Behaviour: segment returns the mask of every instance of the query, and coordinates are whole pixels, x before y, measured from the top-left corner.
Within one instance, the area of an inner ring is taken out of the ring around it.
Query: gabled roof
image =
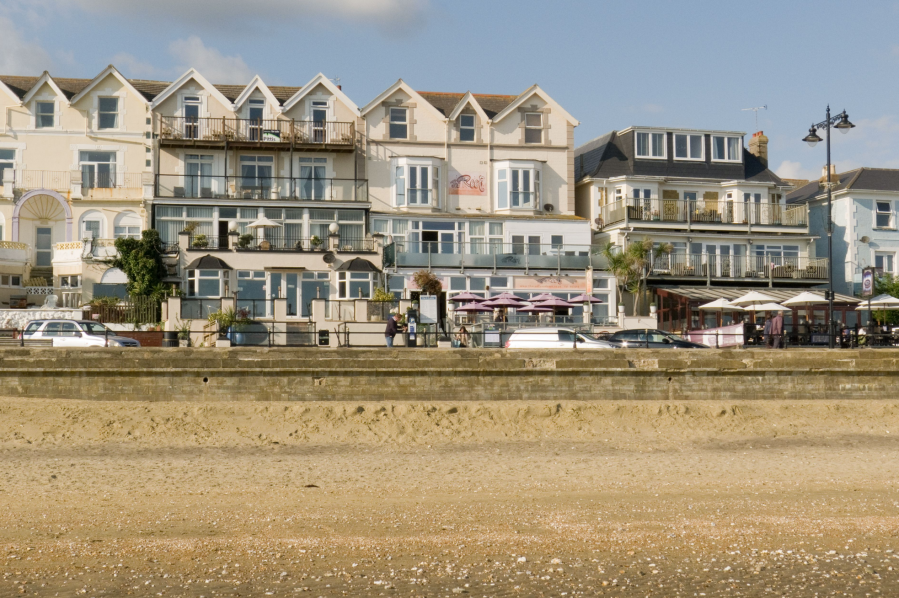
[[[70,103],[75,103],[87,94],[88,91],[98,84],[104,79],[111,74],[143,101],[149,103],[143,94],[134,87],[111,63],[109,66],[93,79],[74,96],[71,98]]]
[[[284,111],[291,109],[316,87],[320,84],[326,87],[331,93],[337,97],[358,116],[360,116],[360,110],[356,104],[336,85],[327,77],[322,73],[318,73],[314,78],[301,88],[291,97],[284,103]]]
[[[499,112],[515,100],[516,96],[504,95],[474,94],[469,91],[464,94],[448,92],[418,92],[427,101],[450,120],[455,119],[464,107],[470,103],[483,119],[490,120]]]
[[[361,116],[365,115],[398,90],[401,90],[411,97],[418,99],[433,112],[434,116],[442,120],[446,118],[445,114],[440,111],[433,105],[401,79],[399,80],[379,95],[361,110]]]
[[[53,89],[56,94],[60,96],[68,102],[77,92],[67,95],[51,77],[48,71],[44,71],[44,72],[31,87],[22,99],[22,103],[27,103],[46,82]]]
[[[0,77],[0,92],[6,93],[10,98],[18,104],[22,103],[21,102],[21,97],[12,89],[4,82],[2,77]]]
[[[579,122],[546,93],[539,85],[535,84],[523,93],[494,117],[493,121],[498,122],[507,116],[512,113],[533,95],[538,95],[545,101],[553,106],[554,111],[560,112],[569,122],[575,126],[579,125]]]
[[[276,106],[280,107],[280,103],[270,90],[266,84],[262,80],[258,73],[237,97],[233,101],[235,109],[240,108],[249,98],[253,91],[257,89],[260,90],[267,100]]]
[[[575,149],[575,181],[578,182],[586,178],[609,178],[625,176],[641,176],[667,178],[709,179],[715,181],[746,181],[785,187],[790,186],[764,165],[761,160],[743,147],[743,163],[730,163],[706,161],[682,161],[674,160],[669,150],[667,160],[635,159],[634,129],[630,128],[623,131],[612,131]]]
[[[859,191],[888,192],[899,192],[899,169],[887,169],[863,167],[836,175],[836,182],[833,192],[855,190]],[[787,203],[806,203],[826,194],[822,176],[821,180],[812,181],[800,188],[787,195]]]
[[[157,107],[170,96],[192,79],[196,80],[199,84],[221,103],[232,110],[234,109],[233,102],[226,97],[217,87],[210,84],[195,68],[191,68],[155,97],[151,105],[154,110]]]

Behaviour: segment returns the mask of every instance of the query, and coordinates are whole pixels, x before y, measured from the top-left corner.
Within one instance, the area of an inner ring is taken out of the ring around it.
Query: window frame
[[[651,130],[636,130],[634,136],[634,155],[636,159],[667,160],[667,135],[665,131]],[[642,156],[639,152],[641,135],[647,135],[647,142],[648,154]],[[656,141],[660,138],[661,142],[662,155],[654,155],[654,152],[657,148]]]
[[[120,98],[116,96],[103,96],[97,98],[97,130],[118,130],[120,127]],[[101,108],[104,100],[114,100],[116,103],[116,107],[114,112],[105,111]],[[103,116],[113,114],[113,126],[103,126]]]
[[[893,202],[888,200],[875,200],[874,213],[874,228],[881,230],[894,230],[895,226]],[[881,226],[878,219],[882,216],[887,216],[888,220],[888,224],[885,226]],[[886,204],[890,208],[886,211],[881,211],[880,206],[881,204]]]
[[[476,136],[477,120],[475,114],[459,114],[459,141],[467,143],[474,142],[476,141]],[[462,120],[467,118],[471,118],[471,124],[466,126]],[[464,139],[464,132],[470,132],[471,139]]]
[[[524,130],[524,144],[531,145],[539,145],[544,143],[544,112],[525,112],[523,116]],[[537,116],[539,119],[539,125],[528,125],[528,118],[532,116]],[[528,141],[528,134],[533,132],[539,133],[539,141]]]
[[[895,266],[896,260],[894,252],[888,252],[876,251],[874,254],[874,267],[879,270],[881,274],[895,274]],[[889,261],[889,270],[884,265],[887,260]],[[878,267],[878,259],[882,260],[881,265]]]
[[[337,285],[338,299],[344,300],[367,299],[371,299],[373,290],[373,273],[367,272],[342,271],[338,273],[338,281]],[[368,294],[361,297],[353,296],[351,292],[353,285],[363,285],[367,282],[368,286]]]
[[[673,132],[673,143],[674,159],[678,161],[705,161],[705,148],[704,139],[705,135],[701,133],[685,132]],[[677,145],[678,141],[678,137],[686,137],[686,144],[687,155],[684,157],[678,156]],[[691,150],[691,138],[695,137],[698,137],[700,141],[700,155],[697,157],[693,156]]]
[[[504,160],[494,163],[495,182],[493,189],[495,197],[494,203],[496,211],[533,211],[542,209],[542,163],[536,161]],[[527,194],[532,196],[532,202],[528,205],[521,205],[521,194]],[[522,189],[525,177],[524,173],[529,173],[529,189]],[[517,192],[519,201],[518,205],[514,205],[513,196]],[[513,189],[517,173],[518,190]]]
[[[36,100],[34,104],[35,125],[35,129],[56,129],[58,125],[57,118],[56,100]],[[48,125],[41,124],[41,119],[46,116],[50,116],[52,120],[52,124]],[[52,106],[52,112],[48,113],[41,112],[41,105],[48,105]]]
[[[712,156],[711,158],[712,162],[742,163],[743,158],[742,145],[742,137],[731,135],[716,135],[712,134],[711,139]],[[716,157],[717,152],[716,139],[724,139],[724,157]],[[734,140],[737,146],[736,149],[737,155],[736,159],[730,156],[731,145],[729,140]]]
[[[408,107],[396,106],[391,106],[388,110],[388,138],[392,140],[409,140],[409,111]],[[402,136],[394,136],[394,126],[398,127],[402,126],[404,131]],[[403,117],[403,121],[395,121],[394,118],[395,110],[397,114],[402,113]]]
[[[398,158],[392,162],[393,177],[391,181],[391,194],[394,207],[404,208],[415,207],[437,208],[441,205],[442,173],[442,160],[427,158]],[[415,177],[418,186],[412,188],[412,168],[416,173]],[[426,196],[428,201],[422,202],[422,191]],[[426,177],[422,177],[422,169],[427,169]],[[423,187],[421,183],[425,183],[428,185]],[[411,201],[415,196],[415,203]]]

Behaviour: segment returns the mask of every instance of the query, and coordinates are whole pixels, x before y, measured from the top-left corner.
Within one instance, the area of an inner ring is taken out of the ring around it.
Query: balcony
[[[82,172],[81,183],[81,194],[84,199],[141,199],[143,194],[144,173],[133,173],[117,172],[115,173],[100,173],[87,175]]]
[[[649,199],[632,199],[614,202],[600,207],[599,225],[602,230],[618,225],[629,226],[635,223],[642,228],[674,229],[683,230],[686,223],[686,230],[774,230],[795,229],[789,232],[808,232],[808,205],[785,206],[777,203],[747,203],[718,200],[673,200],[653,198]]]
[[[46,189],[63,193],[70,191],[71,187],[71,171],[53,171],[31,170],[16,170],[14,173],[14,186],[17,190],[28,191],[39,189]]]
[[[86,258],[105,260],[110,260],[115,258],[118,254],[115,244],[115,239],[88,239],[84,241],[62,242],[54,244],[53,263],[72,262],[79,262]],[[86,249],[86,245],[89,250],[89,255]]]
[[[295,252],[325,252],[329,250],[328,245],[329,239],[311,238],[298,238],[278,236],[277,229],[271,229],[265,233],[266,237],[247,238],[236,240],[235,251]],[[229,236],[219,236],[193,235],[189,238],[188,249],[193,251],[222,250],[229,250]],[[357,253],[376,252],[374,238],[349,238],[341,237],[333,250],[339,252]]]
[[[353,151],[355,147],[355,126],[353,122],[302,121],[279,119],[262,120],[225,118],[201,118],[162,116],[160,120],[159,133],[160,146],[171,147],[221,148],[226,145],[237,148],[255,148],[316,150],[325,151]]]
[[[427,241],[415,243],[395,243],[395,264],[390,264],[390,249],[385,247],[385,266],[424,268],[472,268],[496,270],[501,269],[548,270],[559,272],[563,270],[584,270],[589,267],[596,269],[604,269],[608,266],[605,258],[598,254],[598,248],[587,245],[547,245],[523,243],[519,244],[493,243],[488,244],[478,241],[464,243]]]
[[[718,280],[728,279],[741,280],[751,279],[772,281],[777,280],[806,280],[824,283],[828,278],[828,267],[826,258],[767,256],[741,256],[706,254],[674,254],[660,256],[655,259],[649,275],[655,278]]]
[[[27,243],[8,241],[0,241],[0,263],[7,264],[19,264],[23,265],[28,259],[31,254],[31,248]]]
[[[127,173],[123,172],[94,174],[77,171],[15,170],[17,171],[5,171],[4,185],[0,186],[0,195],[7,195],[2,191],[8,187],[13,189],[11,197],[17,198],[27,192],[38,189],[46,189],[63,194],[72,193],[75,199],[78,199],[78,189],[83,199],[140,199],[143,194],[143,184],[145,173]]]
[[[195,198],[308,201],[313,202],[368,202],[368,182],[364,179],[315,179],[279,177],[207,176],[203,175],[159,174],[156,179],[156,198]]]

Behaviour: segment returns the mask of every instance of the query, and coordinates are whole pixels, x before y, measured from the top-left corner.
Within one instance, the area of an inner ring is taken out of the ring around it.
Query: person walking
[[[766,318],[763,330],[763,335],[764,341],[767,347],[771,348],[773,344],[773,340],[771,336],[772,323],[772,319],[769,314]]]
[[[398,316],[394,314],[391,314],[388,319],[385,331],[385,337],[386,345],[389,349],[393,347],[394,339],[398,331]]]
[[[774,349],[781,349],[784,347],[783,340],[783,312],[779,311],[771,320],[771,327],[770,332],[772,339],[772,345]]]

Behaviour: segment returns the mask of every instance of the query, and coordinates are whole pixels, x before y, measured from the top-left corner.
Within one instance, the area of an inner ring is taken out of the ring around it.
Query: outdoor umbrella
[[[518,313],[548,313],[553,311],[553,309],[549,307],[545,307],[537,305],[534,305],[516,309]]]
[[[282,225],[263,216],[255,221],[248,225],[248,228],[256,229],[275,228],[281,227]]]
[[[591,295],[583,294],[577,296],[569,298],[568,302],[573,304],[578,303],[583,303],[587,302],[596,304],[597,303],[603,303],[602,300]]]
[[[524,307],[526,304],[521,301],[515,300],[508,298],[491,298],[490,300],[484,301],[480,304],[486,307],[492,308],[496,307],[505,308],[511,307],[516,308]]]
[[[871,308],[878,308],[879,310],[892,309],[899,309],[899,299],[898,299],[887,294],[883,294],[871,298],[870,304]],[[857,307],[855,311],[863,311],[868,309],[868,302],[866,299],[862,304]]]
[[[466,291],[453,296],[450,301],[458,303],[465,302],[482,302],[486,299],[483,297]]]
[[[749,305],[742,308],[747,311],[760,311],[764,312],[777,311],[789,311],[789,309],[779,304],[771,302],[772,303],[757,304]]]
[[[821,295],[807,291],[805,291],[781,303],[786,306],[803,305],[805,308],[805,317],[807,322],[813,321],[810,315],[810,306],[816,304],[826,304],[827,300]]]
[[[507,299],[520,302],[525,300],[524,299],[513,294],[508,292],[504,292],[500,294],[490,298],[490,300]]]
[[[706,304],[700,305],[699,309],[703,310],[724,311],[732,310],[735,311],[742,311],[745,309],[733,304],[722,298]]]
[[[559,307],[568,308],[575,307],[577,306],[556,297],[551,298],[553,299],[539,302],[537,306],[544,307]]]
[[[537,295],[529,297],[526,301],[533,302],[537,302],[542,301],[549,300],[555,297],[555,296],[549,293],[542,293]]]
[[[480,312],[493,312],[492,308],[483,306],[483,304],[472,302],[456,308],[455,312],[467,312],[471,313]]]
[[[731,301],[731,304],[737,305],[756,304],[775,301],[776,300],[772,297],[756,291],[751,291]]]

